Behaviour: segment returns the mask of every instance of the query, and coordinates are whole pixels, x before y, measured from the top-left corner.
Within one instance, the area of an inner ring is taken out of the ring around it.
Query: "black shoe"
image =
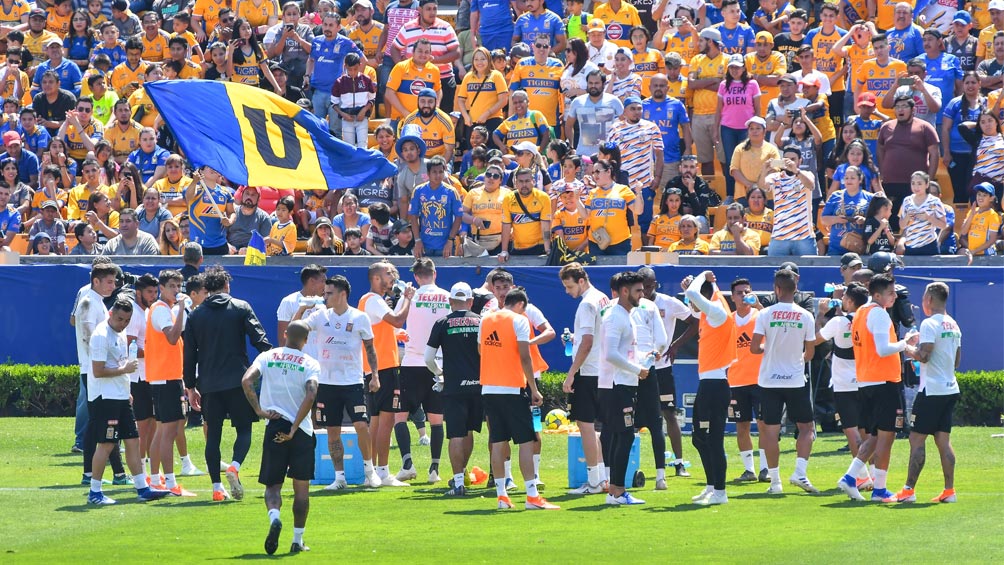
[[[754,483],[758,481],[758,477],[751,471],[745,470],[734,482],[741,483]]]
[[[291,546],[289,554],[297,554],[297,553],[310,551],[310,548],[306,546],[302,543],[298,543],[294,542]]]
[[[466,488],[463,484],[458,486],[454,486],[444,493],[444,496],[449,497],[461,497],[466,496],[467,493]]]
[[[758,478],[759,483],[770,483],[771,481],[770,477],[769,477],[767,469],[764,468],[759,471]]]
[[[272,555],[277,551],[279,538],[282,528],[281,520],[275,518],[271,523],[264,545],[264,549],[268,555]]]
[[[675,469],[675,475],[678,477],[690,477],[691,475],[686,469],[682,463],[674,465]]]
[[[843,453],[844,452],[849,452],[850,450],[849,444],[845,444],[844,446],[837,449],[837,452]]]
[[[490,489],[495,487],[495,482],[494,478],[493,473],[490,472],[487,479],[485,488],[489,488]]]

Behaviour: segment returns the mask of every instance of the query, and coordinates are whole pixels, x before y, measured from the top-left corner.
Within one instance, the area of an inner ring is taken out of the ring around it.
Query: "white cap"
[[[473,298],[473,293],[471,287],[465,282],[458,282],[451,287],[450,295],[450,299],[464,301],[469,300]]]
[[[990,0],[987,10],[999,10],[1004,11],[1004,0]]]
[[[527,151],[535,154],[539,154],[539,148],[532,142],[527,140],[523,140],[514,144],[511,148],[515,151]],[[1004,0],[1000,1],[1004,2]]]

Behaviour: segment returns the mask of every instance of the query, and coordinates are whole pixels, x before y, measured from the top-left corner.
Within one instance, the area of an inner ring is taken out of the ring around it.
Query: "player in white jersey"
[[[282,528],[280,513],[282,502],[281,490],[286,476],[293,480],[293,497],[294,533],[290,554],[309,550],[302,542],[309,508],[309,484],[314,476],[314,455],[316,439],[309,416],[317,395],[320,367],[317,361],[303,352],[310,330],[302,320],[287,324],[279,338],[286,345],[259,354],[241,379],[244,393],[255,413],[266,421],[259,481],[265,487],[265,503],[268,515],[269,529],[264,546],[267,554],[275,553]],[[255,391],[255,382],[261,377],[260,400]]]
[[[797,456],[794,473],[788,481],[810,493],[819,493],[806,476],[807,465],[815,435],[815,427],[809,389],[805,372],[805,363],[813,358],[815,344],[815,323],[812,314],[793,303],[797,285],[796,274],[785,269],[775,272],[774,290],[779,302],[762,310],[757,318],[751,344],[751,354],[764,354],[759,373],[758,384],[761,389],[761,408],[764,427],[759,434],[760,448],[765,451],[771,483],[767,493],[778,494],[783,491],[779,476],[779,439],[782,414],[786,406],[789,419],[795,422],[799,431],[796,447]]]
[[[599,334],[601,373],[599,377],[599,388],[608,390],[605,416],[603,420],[603,433],[608,435],[611,473],[609,477],[609,488],[606,500],[607,505],[630,505],[645,504],[644,500],[635,498],[626,490],[627,480],[627,469],[635,436],[635,418],[639,381],[649,378],[649,368],[638,357],[639,353],[647,357],[656,352],[652,349],[642,352],[638,350],[636,318],[631,313],[638,307],[643,294],[643,276],[633,272],[623,272],[616,275],[611,285],[618,300],[603,310]]]
[[[944,489],[932,502],[956,502],[954,485],[955,453],[950,441],[953,412],[960,395],[960,391],[955,372],[961,361],[962,334],[957,322],[945,311],[950,290],[945,283],[935,282],[928,285],[922,300],[923,311],[927,317],[921,324],[919,346],[913,357],[921,363],[920,380],[920,391],[913,407],[910,438],[910,454],[907,478],[904,488],[891,498],[896,502],[914,502],[916,498],[914,489],[925,462],[925,447],[927,436],[933,435],[939,452],[944,478]]]
[[[445,436],[443,425],[443,410],[441,393],[433,389],[436,379],[426,366],[424,360],[425,349],[433,324],[450,313],[449,293],[435,284],[436,278],[435,264],[429,257],[417,258],[411,269],[418,287],[415,292],[407,317],[406,328],[408,335],[399,373],[402,411],[395,414],[394,432],[402,458],[402,467],[396,476],[399,481],[413,480],[418,476],[411,457],[411,444],[407,415],[421,407],[425,410],[430,426],[430,448],[432,461],[428,471],[428,483],[439,482],[439,464]]]
[[[857,309],[867,303],[869,297],[867,289],[859,283],[853,282],[843,289],[838,288],[835,294],[842,293],[839,308],[829,320],[824,322],[826,314],[831,310],[829,303],[831,299],[824,298],[819,300],[816,322],[817,334],[816,345],[832,339],[831,385],[833,389],[836,418],[848,441],[848,445],[853,458],[857,456],[859,446],[868,436],[868,432],[861,424],[860,406],[852,337],[851,323],[853,316]],[[862,467],[857,480],[859,489],[863,489],[871,481],[867,467]]]
[[[150,384],[147,380],[145,372],[146,310],[158,300],[158,279],[151,274],[147,273],[139,277],[134,285],[135,293],[135,301],[133,301],[133,315],[126,330],[128,344],[136,343],[138,354],[138,370],[130,375],[130,390],[133,410],[140,437],[140,455],[146,471],[152,475],[156,475],[151,463],[156,461],[159,468],[159,455],[152,453],[151,446],[158,425],[154,417],[154,402]]]
[[[286,296],[281,301],[277,310],[277,338],[279,347],[284,345],[286,327],[301,304],[313,305],[303,315],[304,320],[314,311],[323,308],[324,299],[323,295],[326,277],[326,268],[316,264],[308,264],[303,267],[300,272],[301,289]],[[310,336],[304,347],[304,352],[315,359],[317,358],[317,348],[314,336]]]
[[[658,308],[654,302],[643,296],[639,301],[638,305],[629,311],[635,326],[636,333],[635,362],[649,369],[650,377],[639,381],[635,414],[635,429],[647,428],[652,442],[656,471],[656,490],[665,490],[667,487],[665,479],[665,436],[663,432],[663,420],[660,407],[660,390],[655,368],[658,359],[662,359],[669,346],[666,330]],[[646,267],[636,273],[642,278],[643,292],[648,279],[642,271],[652,271]],[[650,367],[646,365],[649,360],[653,363]],[[651,276],[654,280],[654,271]],[[654,351],[655,355],[649,357]]]
[[[344,276],[339,275],[326,279],[324,294],[326,308],[314,312],[304,320],[311,332],[315,332],[321,370],[316,405],[317,422],[327,428],[329,451],[335,471],[335,479],[325,490],[340,490],[347,487],[344,470],[344,450],[340,436],[343,413],[347,412],[357,434],[358,445],[362,456],[366,485],[372,487],[380,487],[380,481],[375,472],[372,461],[367,406],[365,398],[362,356],[364,349],[371,367],[377,367],[377,357],[373,342],[373,334],[368,315],[348,305],[351,286]],[[300,305],[292,321],[300,320],[310,305]],[[379,381],[374,374],[368,389],[375,392],[379,387]]]
[[[677,399],[675,381],[672,370],[673,357],[675,349],[671,347],[656,360],[653,384],[657,383],[662,418],[665,423],[665,427],[675,459],[671,461],[665,461],[665,441],[663,441],[663,449],[655,450],[657,469],[660,458],[674,467],[676,477],[689,477],[690,473],[685,468],[682,457],[682,435],[676,415],[677,407]],[[697,319],[693,317],[691,309],[682,302],[674,297],[658,292],[660,286],[652,269],[644,266],[637,272],[644,277],[643,284],[646,298],[654,303],[664,328],[668,345],[673,346],[677,320],[687,320],[695,329]],[[679,341],[684,341],[690,335],[683,335]],[[660,490],[658,476],[656,490]]]
[[[571,419],[576,422],[580,432],[587,471],[587,483],[571,492],[578,494],[596,494],[604,492],[604,465],[595,425],[601,419],[598,395],[599,357],[599,344],[594,342],[594,337],[599,330],[600,310],[611,302],[607,295],[593,287],[583,266],[576,261],[562,267],[559,276],[567,294],[574,299],[581,299],[577,307],[573,325],[573,359],[562,387],[564,392],[569,395]]]

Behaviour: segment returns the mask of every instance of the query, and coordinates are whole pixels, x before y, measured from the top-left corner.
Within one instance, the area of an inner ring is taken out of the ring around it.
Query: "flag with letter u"
[[[326,123],[297,105],[271,92],[239,83],[198,80],[164,80],[144,84],[144,88],[179,142],[187,158],[197,166],[207,165],[220,172],[227,179],[238,184],[307,190],[352,188],[394,175],[397,168],[376,151],[354,147],[330,135]]]
[[[253,230],[246,250],[244,265],[249,266],[264,266],[266,263],[266,244],[264,238],[257,230]]]

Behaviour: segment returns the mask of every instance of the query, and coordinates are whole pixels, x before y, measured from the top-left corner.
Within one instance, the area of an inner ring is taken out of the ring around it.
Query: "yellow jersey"
[[[640,53],[633,49],[634,72],[642,77],[641,93],[643,98],[647,98],[651,96],[650,85],[651,77],[656,74],[665,74],[666,68],[664,54],[657,50],[649,48]]]
[[[550,222],[552,216],[551,211],[551,204],[547,194],[538,189],[534,189],[529,196],[519,196],[523,204],[522,208],[515,198],[519,193],[514,190],[507,194],[503,201],[502,212],[502,223],[511,225],[511,244],[514,249],[527,249],[544,243],[544,237],[550,237],[550,233],[544,233],[541,222]],[[524,206],[528,213],[523,211]]]
[[[230,0],[196,0],[192,13],[203,18],[205,26],[205,31],[207,35],[212,34],[219,24],[219,14],[220,10],[230,7]]]
[[[982,31],[985,27],[992,25],[991,17],[988,10],[989,0],[968,0],[966,3],[972,18],[973,29],[977,29]]]
[[[875,57],[874,50],[869,42],[864,49],[856,44],[852,43],[846,47],[846,56],[849,66],[847,75],[853,81],[861,65],[866,61]],[[852,88],[853,91],[853,83]]]
[[[561,208],[554,212],[554,219],[552,225],[552,233],[559,230],[562,232],[561,236],[569,248],[576,249],[588,240],[588,218],[583,208],[579,205],[574,211],[570,211],[564,208]]]
[[[683,103],[691,111],[693,107],[693,92],[687,88],[688,82],[687,76],[681,73],[677,80],[668,80],[668,89],[667,96],[675,98]]]
[[[838,27],[831,34],[825,35],[822,28],[818,28],[807,34],[808,44],[813,48],[816,70],[830,76],[842,70],[844,63],[844,58],[832,48],[843,36]],[[831,82],[830,86],[832,91],[837,92],[846,91],[846,85],[845,80],[842,75],[841,78]]]
[[[820,109],[812,112],[808,112],[807,115],[820,132],[823,143],[835,139],[836,135],[835,127],[829,113],[829,104],[828,97],[819,93],[816,100],[809,100],[809,104],[813,104],[817,102],[823,105]]]
[[[681,240],[671,244],[669,248],[669,252],[675,252],[682,255],[709,255],[710,249],[708,242],[698,238],[688,244]]]
[[[910,5],[911,11],[915,6],[915,0],[876,0],[877,8],[875,24],[879,30],[889,30],[894,28],[894,14],[896,3],[904,2]]]
[[[116,91],[121,97],[125,88],[131,83],[135,82],[141,86],[145,81],[146,72],[148,64],[142,60],[135,68],[130,68],[126,60],[113,68],[109,78],[109,88]]]
[[[674,216],[670,216],[663,214],[652,219],[647,235],[653,239],[651,245],[655,245],[665,250],[682,238],[679,230],[679,223],[682,216],[678,214]]]
[[[463,207],[470,210],[472,215],[479,219],[489,220],[490,224],[487,228],[472,227],[472,232],[483,236],[492,236],[501,234],[503,218],[503,203],[511,191],[506,187],[502,187],[494,192],[490,193],[479,187],[468,192],[463,201]]]
[[[663,40],[663,51],[667,54],[671,52],[679,53],[683,61],[681,68],[681,75],[684,76],[688,74],[689,65],[694,56],[699,55],[698,40],[698,33],[693,33],[682,38],[678,33],[672,34],[667,33]]]
[[[585,203],[589,218],[590,241],[596,242],[594,235],[597,229],[604,228],[610,237],[610,244],[614,245],[629,239],[631,235],[627,220],[627,210],[636,197],[635,193],[627,186],[615,183],[608,189],[596,188],[590,191]]]
[[[60,38],[65,38],[69,30],[71,15],[72,17],[72,11],[64,16],[58,14],[55,7],[51,7],[48,12],[47,20],[45,29],[55,34]]]
[[[157,30],[155,37],[151,40],[144,31],[140,36],[143,46],[142,57],[145,61],[157,63],[163,62],[169,55],[169,50],[168,43],[170,36],[165,30]]]
[[[84,220],[87,211],[88,201],[92,192],[87,186],[82,184],[75,187],[69,191],[67,203],[67,219],[72,221],[77,220]],[[100,185],[94,190],[105,193],[113,202],[117,195],[114,188],[106,185]]]
[[[139,142],[140,132],[144,126],[131,119],[124,130],[120,126],[117,120],[109,123],[104,132],[104,139],[108,141],[112,146],[114,158],[122,158],[126,157],[133,151],[139,148]]]
[[[183,66],[178,78],[183,80],[194,79],[203,79],[204,72],[201,66],[186,58],[183,62]],[[250,59],[246,58],[244,65],[234,65],[234,77],[231,77],[231,81],[238,82],[244,82],[235,79],[241,73],[240,68],[250,66]],[[257,81],[258,63],[260,59],[256,55],[252,55],[255,61],[253,66],[255,82],[249,84],[258,85]]]
[[[45,44],[54,39],[61,41],[60,36],[44,28],[37,38],[33,33],[29,31],[24,34],[24,41],[22,46],[28,49],[36,61],[45,61],[49,58],[44,54]]]
[[[690,80],[696,80],[714,78],[724,78],[728,56],[721,52],[718,57],[712,59],[703,54],[698,54],[690,61]],[[693,115],[712,115],[716,113],[719,98],[717,93],[717,89],[713,90],[704,89],[694,90],[688,88],[688,92],[693,92]]]
[[[0,25],[9,27],[18,26],[22,24],[21,18],[29,14],[31,7],[25,0],[14,0],[9,11],[0,2]]]
[[[89,150],[84,146],[81,133],[74,125],[68,125],[65,133],[64,140],[67,145],[67,152],[68,156],[78,161],[82,160],[86,157]],[[91,119],[88,125],[83,128],[83,133],[92,138],[99,138],[103,137],[104,126],[95,119]]]
[[[637,8],[627,2],[621,2],[620,10],[616,12],[612,9],[609,3],[604,3],[594,6],[593,18],[597,18],[606,23],[605,38],[619,47],[631,48],[630,36],[633,28],[643,26]]]
[[[135,115],[139,107],[143,107],[143,114],[140,120],[140,124],[145,127],[153,127],[156,119],[160,114],[143,88],[139,88],[128,99],[132,114]]]
[[[32,198],[31,206],[33,215],[40,213],[42,204],[49,200],[53,200],[60,206],[60,201],[63,203],[59,210],[61,219],[66,219],[67,213],[68,192],[57,187],[55,198],[51,197],[45,193],[44,189],[40,189],[35,192]]]
[[[896,87],[896,73],[906,73],[907,68],[905,63],[891,57],[886,65],[879,64],[876,59],[870,59],[862,63],[855,76],[855,92],[856,96],[865,91],[872,92],[878,100],[882,99],[889,90]]]
[[[538,64],[533,56],[522,59],[513,70],[510,83],[513,90],[523,90],[527,93],[529,100],[529,107],[543,113],[549,123],[558,123],[560,107],[563,102],[563,98],[560,94],[560,87],[561,77],[564,69],[560,61],[554,58],[549,58],[542,64]]]
[[[236,17],[246,19],[253,28],[259,27],[267,24],[270,18],[274,17],[278,19],[280,15],[279,3],[275,0],[262,0],[258,6],[251,0],[237,0],[235,10]]]
[[[747,211],[743,216],[748,228],[758,233],[760,237],[760,249],[767,247],[769,244],[773,228],[773,210],[769,208],[765,208],[761,214],[757,215]]]
[[[974,208],[968,214],[972,218],[969,225],[969,229],[967,237],[967,245],[968,249],[972,250],[988,242],[991,235],[997,232],[1000,228],[1002,223],[1002,219],[1000,214],[991,208],[991,209],[981,212]],[[994,255],[995,251],[993,246],[991,246],[979,254],[983,255]]]
[[[23,89],[21,99],[22,106],[28,106],[32,104],[31,89],[31,81],[28,76],[24,71],[19,71]],[[13,96],[17,82],[12,74],[8,74],[3,84],[3,89],[0,95],[3,99]]]
[[[396,64],[391,71],[387,83],[386,88],[395,92],[398,99],[409,114],[417,109],[417,95],[424,88],[431,88],[437,92],[441,90],[440,68],[428,61],[422,68],[417,67],[413,59],[409,58]],[[390,106],[390,119],[396,119],[405,118],[394,107]]]
[[[153,184],[153,188],[157,189],[163,198],[169,202],[184,196],[184,191],[193,180],[184,174],[177,182],[171,182],[166,176],[159,179]],[[174,217],[187,210],[187,204],[168,205],[168,209]]]
[[[525,116],[519,117],[515,114],[505,119],[495,130],[500,133],[505,141],[506,147],[510,149],[516,143],[523,140],[529,140],[539,147],[542,139],[542,131],[549,127],[549,123],[542,113],[536,110],[529,110]]]
[[[978,42],[976,50],[976,54],[977,58],[994,59],[993,42],[993,36],[999,31],[992,23],[981,29],[978,38]],[[27,35],[26,37],[26,44],[27,42]]]
[[[787,62],[784,55],[777,51],[772,51],[768,56],[766,60],[761,60],[756,53],[750,53],[745,55],[745,65],[747,70],[750,75],[774,76],[779,77],[787,72]],[[778,97],[780,93],[780,86],[773,86],[759,85],[761,90],[759,115],[766,115],[770,101]]]
[[[272,225],[269,235],[270,238],[280,241],[282,245],[278,245],[270,242],[267,247],[267,255],[271,256],[280,255],[292,255],[295,250],[297,235],[296,223],[291,220],[283,224],[277,222]]]
[[[710,250],[716,250],[726,254],[736,254],[736,248],[735,238],[731,232],[723,228],[712,235],[709,245]],[[741,240],[752,249],[754,255],[758,255],[761,247],[761,237],[759,233],[754,230],[747,228],[741,236]]]
[[[504,94],[508,94],[508,86],[504,77],[499,71],[492,69],[486,80],[477,78],[474,72],[467,73],[457,91],[458,98],[464,98],[468,107],[468,111],[472,119],[476,121],[498,102],[498,97]],[[487,116],[486,119],[503,118],[502,108]]]
[[[367,59],[374,60],[376,56],[380,37],[385,25],[372,19],[372,25],[370,31],[365,31],[359,26],[355,26],[348,34],[349,39],[361,42],[363,46],[363,51]]]
[[[399,122],[398,131],[398,136],[401,137],[401,132],[406,125],[415,124],[421,128],[422,132],[421,136],[427,147],[427,157],[438,156],[445,156],[447,152],[446,145],[456,145],[454,126],[451,117],[442,110],[437,108],[428,123],[415,111]]]

